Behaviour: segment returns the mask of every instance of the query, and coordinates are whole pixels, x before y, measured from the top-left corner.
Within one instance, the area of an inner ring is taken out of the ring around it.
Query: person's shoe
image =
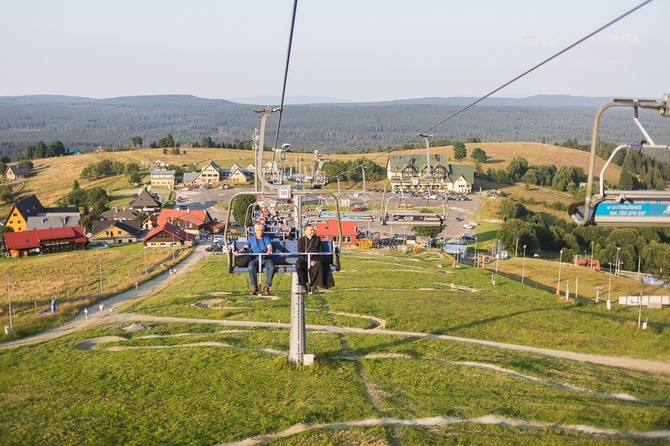
[[[252,287],[251,292],[250,294],[253,295],[257,295],[259,290],[258,287]]]
[[[263,294],[265,295],[269,295],[271,294],[270,292],[270,288],[267,286],[265,286],[263,290]]]

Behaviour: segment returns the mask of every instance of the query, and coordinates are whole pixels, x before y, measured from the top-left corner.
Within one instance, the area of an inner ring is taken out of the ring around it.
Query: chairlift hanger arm
[[[633,118],[645,137],[649,136],[637,119],[638,108],[652,109],[657,110],[663,116],[670,116],[670,94],[665,93],[662,101],[657,101],[646,99],[616,99],[602,106],[597,112],[593,121],[593,132],[591,136],[591,155],[589,161],[589,174],[586,189],[586,196],[584,199],[584,215],[579,224],[584,225],[592,224],[593,210],[596,204],[592,195],[596,161],[596,150],[598,143],[598,132],[600,128],[600,119],[605,110],[614,107],[628,107],[633,108],[634,115]],[[602,183],[602,179],[603,171],[600,178],[601,184],[601,195],[604,194]]]

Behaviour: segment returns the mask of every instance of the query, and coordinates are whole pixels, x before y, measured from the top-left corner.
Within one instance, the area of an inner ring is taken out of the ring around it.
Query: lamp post
[[[498,239],[498,246],[496,260],[496,273],[497,275],[499,261],[502,251],[501,246],[502,248],[502,244],[500,239]]]
[[[144,255],[144,263],[145,269],[144,273],[146,276],[147,272],[147,260],[146,253],[147,247],[145,246],[143,247]]]
[[[591,241],[591,266],[590,264],[592,272],[595,269],[594,266],[593,260],[594,256],[594,241]]]
[[[522,270],[522,279],[521,281],[522,285],[524,283],[525,271],[525,265],[526,249],[526,245],[523,245],[523,251]]]
[[[615,275],[618,277],[620,274],[619,258],[619,254],[621,247],[617,247],[617,251],[615,269]]]
[[[611,307],[611,281],[612,277],[611,264],[610,262],[609,280],[608,287],[608,292],[607,309],[609,310]]]
[[[560,296],[561,270],[562,259],[563,249],[561,249],[559,253],[560,254],[559,259],[558,279],[557,284],[556,295],[559,296]]]
[[[478,239],[476,235],[475,238],[475,251],[474,255],[475,259],[479,258],[477,256],[477,239]],[[479,267],[479,263],[477,260],[477,267]]]
[[[7,274],[7,293],[8,297],[9,317],[9,328],[10,332],[13,330],[12,315],[11,301],[10,292],[10,273],[9,271],[5,274]]]

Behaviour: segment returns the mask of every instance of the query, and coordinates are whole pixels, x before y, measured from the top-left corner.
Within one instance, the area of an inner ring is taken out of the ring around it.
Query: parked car
[[[463,233],[462,235],[462,239],[467,240],[474,240],[475,238],[475,236],[471,234],[467,233]]]
[[[209,246],[204,250],[207,252],[219,253],[223,252],[223,246],[216,244],[214,244]]]
[[[354,206],[351,210],[353,212],[361,212],[363,210],[362,207],[358,206]]]
[[[472,229],[475,227],[469,223],[467,223],[463,225],[463,228],[468,229]]]

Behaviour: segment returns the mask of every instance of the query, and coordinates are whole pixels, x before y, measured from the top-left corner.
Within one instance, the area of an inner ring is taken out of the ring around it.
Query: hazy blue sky
[[[0,96],[56,94],[101,98],[158,94],[187,94],[207,98],[231,99],[281,95],[293,0],[3,0],[0,6]],[[482,96],[639,4],[643,0],[299,0],[287,96],[313,96],[355,101],[374,101],[425,97]],[[596,36],[498,93],[502,97],[523,97],[538,94],[566,94],[580,96],[630,97],[657,99],[670,90],[670,0],[656,0]]]

